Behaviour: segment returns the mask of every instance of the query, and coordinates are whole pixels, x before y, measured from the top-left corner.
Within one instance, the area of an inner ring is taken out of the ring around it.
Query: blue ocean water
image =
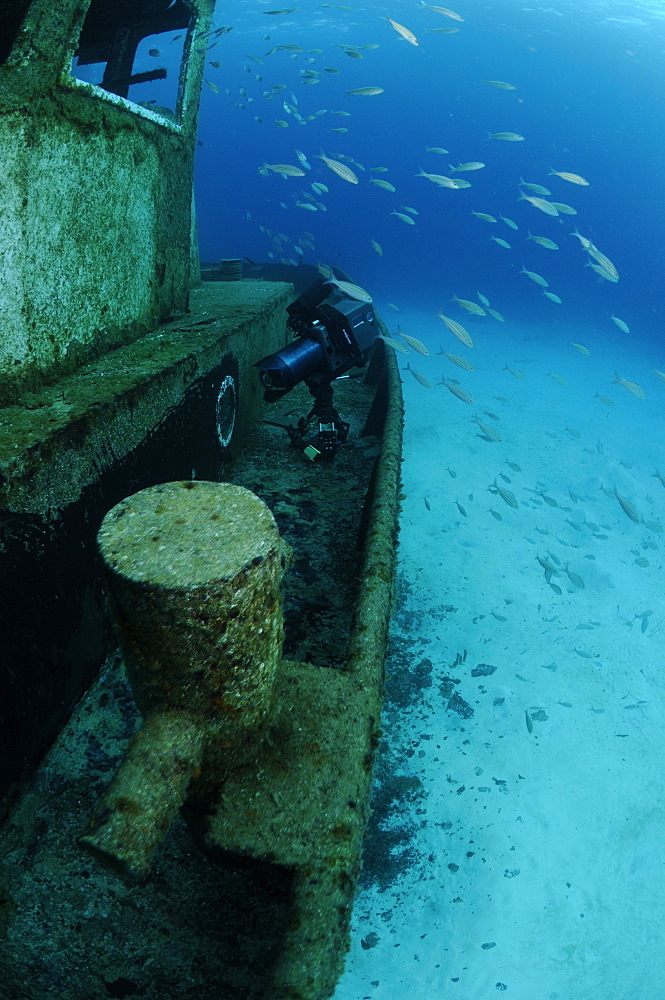
[[[481,4],[464,0],[454,7],[461,21],[414,2],[357,6],[303,4],[288,14],[268,14],[271,4],[219,5],[215,23],[233,28],[210,53],[206,76],[219,93],[204,84],[196,174],[196,192],[202,260],[241,255],[261,262],[268,258],[340,265],[380,303],[398,298],[435,314],[451,297],[481,291],[503,315],[536,323],[597,322],[612,338],[611,310],[648,338],[659,339],[664,314],[659,288],[665,257],[663,246],[665,203],[660,190],[664,147],[663,105],[665,22],[663,5],[631,2],[522,4],[507,0]],[[552,200],[569,204],[578,214],[550,217],[519,198],[519,179],[549,187]],[[613,286],[586,266],[588,257],[572,233],[575,226],[615,263],[622,278]],[[263,162],[299,164],[294,149],[303,151],[312,169],[302,178],[258,174]],[[317,156],[322,149],[330,158],[351,157],[358,185],[338,178]],[[419,169],[469,180],[471,188],[450,191],[417,176]],[[520,271],[522,266],[543,274],[563,303],[551,303]],[[550,168],[578,173],[590,182],[585,188],[548,175]],[[514,219],[520,230],[476,219],[471,210]],[[526,240],[527,231],[554,239],[561,249],[555,253]],[[411,29],[420,44],[410,45],[390,26],[388,16]],[[484,169],[454,175],[448,165],[473,160],[485,162]],[[524,135],[524,142],[489,140],[486,132],[509,131]],[[405,205],[417,209],[412,227],[390,213]],[[370,86],[384,88],[377,96],[345,96],[348,90]],[[310,232],[314,246],[297,255],[292,246]],[[295,206],[309,196],[326,207],[313,212]],[[488,79],[510,82],[517,89],[506,91],[481,82]],[[371,176],[392,183],[394,194],[370,183]],[[329,193],[315,196],[308,185],[322,181]],[[352,58],[338,45],[358,47],[363,58]],[[493,235],[509,241],[510,251],[490,240]],[[425,152],[427,146],[449,149],[446,155]],[[268,51],[280,46],[297,46],[301,51]],[[383,248],[380,258],[369,242],[373,239]],[[287,236],[275,246],[270,232]]]

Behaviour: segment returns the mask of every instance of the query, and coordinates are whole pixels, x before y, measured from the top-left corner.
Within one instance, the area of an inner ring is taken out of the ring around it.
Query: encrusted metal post
[[[97,538],[107,574],[111,610],[133,693],[145,720],[80,842],[124,874],[145,877],[154,851],[166,833],[193,780],[196,798],[204,798],[230,773],[256,758],[263,723],[269,713],[284,639],[280,583],[291,554],[287,545],[281,540],[272,514],[262,500],[245,488],[227,483],[184,481],[153,486],[122,501],[106,515]]]

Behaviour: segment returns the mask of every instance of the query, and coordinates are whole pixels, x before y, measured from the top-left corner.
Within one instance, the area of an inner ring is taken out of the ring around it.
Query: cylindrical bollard
[[[137,705],[146,719],[80,842],[124,873],[145,876],[155,848],[182,804],[191,776],[207,770],[211,786],[248,759],[260,739],[261,724],[269,712],[284,637],[280,583],[290,557],[289,547],[280,539],[272,513],[256,495],[234,484],[188,481],[153,486],[122,501],[105,516],[97,539],[105,565],[111,611]]]

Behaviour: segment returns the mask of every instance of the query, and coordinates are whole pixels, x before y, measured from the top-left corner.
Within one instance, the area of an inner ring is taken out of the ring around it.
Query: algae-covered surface
[[[150,876],[144,884],[128,885],[97,865],[76,843],[94,807],[106,787],[139,721],[120,660],[113,659],[76,711],[0,837],[0,958],[4,995],[23,1000],[58,996],[59,1000],[95,1000],[108,997],[140,997],[150,1000],[213,999],[253,1000],[260,997],[280,943],[290,878],[286,871],[262,865],[215,865],[195,848],[184,821],[178,818],[157,854]],[[230,469],[230,479],[255,491],[272,509],[282,535],[294,549],[295,561],[284,581],[286,632],[285,656],[334,669],[343,664],[352,619],[362,506],[380,441],[374,437],[358,437],[373,393],[360,379],[347,379],[336,388],[335,405],[352,429],[332,464],[312,463],[291,445],[282,427],[260,424],[250,445]],[[285,398],[293,422],[310,409],[311,399],[302,386]]]

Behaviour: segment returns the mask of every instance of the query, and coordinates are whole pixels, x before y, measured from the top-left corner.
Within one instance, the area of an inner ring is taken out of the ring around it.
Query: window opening
[[[0,23],[2,27],[0,34],[0,64],[4,63],[8,57],[31,4],[31,0],[5,0],[0,6]]]
[[[140,105],[151,108],[167,117],[175,119],[178,107],[179,86],[186,34],[192,18],[192,9],[182,0],[92,0],[82,30],[72,65],[72,75]]]

